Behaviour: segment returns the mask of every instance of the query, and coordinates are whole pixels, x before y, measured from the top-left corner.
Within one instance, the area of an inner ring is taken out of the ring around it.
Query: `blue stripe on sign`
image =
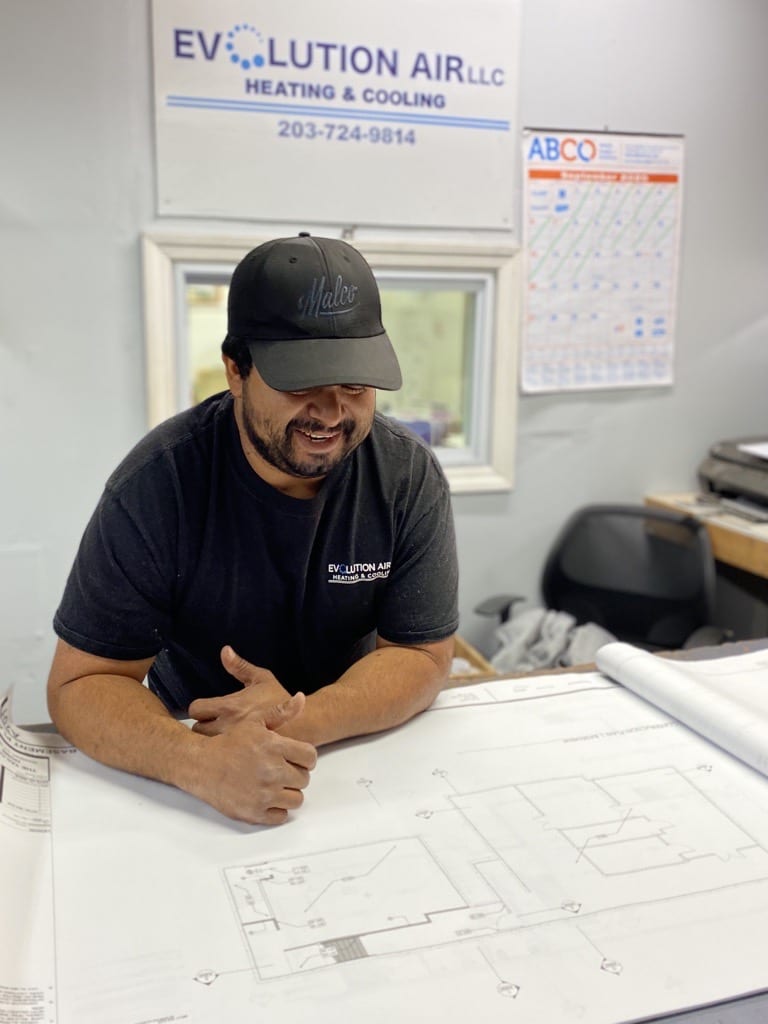
[[[358,120],[416,124],[498,131],[510,131],[510,121],[478,118],[455,117],[447,115],[405,113],[330,106],[308,106],[174,95],[168,95],[166,99],[167,106],[192,109],[206,109],[248,113],[284,114],[304,116],[321,116]]]

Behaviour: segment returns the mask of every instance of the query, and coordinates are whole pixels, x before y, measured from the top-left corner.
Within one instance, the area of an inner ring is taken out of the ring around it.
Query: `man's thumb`
[[[259,674],[265,671],[255,666],[242,657],[229,645],[225,645],[220,652],[220,657],[222,664],[226,671],[246,687],[250,686],[259,681]]]
[[[304,693],[296,693],[287,700],[278,705],[274,706],[267,711],[264,716],[264,724],[268,729],[275,730],[279,728],[287,722],[299,715],[304,708],[306,699]]]

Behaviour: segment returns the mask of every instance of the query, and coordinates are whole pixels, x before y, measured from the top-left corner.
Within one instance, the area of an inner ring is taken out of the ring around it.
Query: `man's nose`
[[[312,414],[330,426],[337,424],[342,418],[343,414],[340,390],[339,386],[328,386],[317,389],[312,395],[309,407]]]

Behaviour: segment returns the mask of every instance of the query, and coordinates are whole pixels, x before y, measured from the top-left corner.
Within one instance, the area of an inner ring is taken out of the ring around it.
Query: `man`
[[[457,619],[455,544],[447,483],[432,452],[400,426],[375,412],[375,388],[395,390],[402,384],[397,359],[382,324],[378,289],[365,259],[349,244],[304,234],[263,244],[244,257],[232,276],[223,357],[229,389],[153,429],[112,474],[83,538],[53,625],[59,637],[48,684],[50,714],[62,734],[91,756],[109,765],[176,785],[232,817],[255,823],[280,823],[302,801],[319,745],[396,726],[430,705],[448,674]],[[192,730],[177,720],[181,714],[197,720]]]

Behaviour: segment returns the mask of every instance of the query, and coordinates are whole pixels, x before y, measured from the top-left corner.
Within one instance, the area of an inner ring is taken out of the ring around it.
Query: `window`
[[[480,462],[486,448],[485,421],[482,411],[486,373],[485,358],[487,348],[479,342],[485,335],[486,293],[493,285],[491,276],[428,272],[407,274],[379,270],[377,275],[382,303],[382,318],[398,355],[403,375],[403,387],[397,392],[381,392],[377,405],[382,412],[404,422],[437,449],[444,466]]]
[[[404,384],[400,392],[378,392],[378,410],[404,422],[433,446],[445,469],[454,492],[505,490],[511,487],[515,427],[517,311],[512,301],[517,259],[513,253],[499,254],[477,248],[461,253],[432,246],[418,249],[356,243],[374,269],[381,293],[383,320],[401,362]],[[145,307],[150,425],[226,387],[219,350],[226,331],[226,304],[229,278],[236,263],[257,241],[182,240],[146,236],[144,240]]]

